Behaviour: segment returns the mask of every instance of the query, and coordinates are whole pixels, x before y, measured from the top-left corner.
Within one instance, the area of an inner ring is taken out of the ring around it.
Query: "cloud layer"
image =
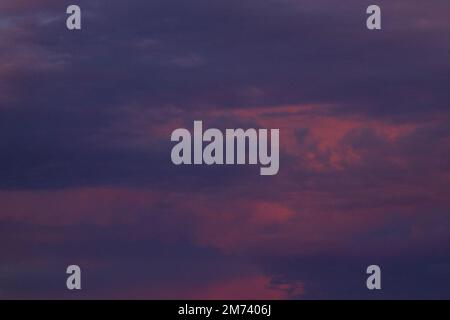
[[[236,298],[251,299],[372,298],[450,298],[450,220],[449,37],[449,1],[378,1],[383,10],[383,31],[370,33],[365,27],[367,1],[348,0],[344,5],[329,0],[169,1],[78,1],[83,13],[83,31],[70,33],[65,27],[67,1],[3,1],[0,5],[0,290],[0,298]],[[194,120],[202,120],[206,127],[229,128],[279,128],[281,133],[281,165],[277,177],[260,177],[256,167],[174,167],[170,160],[170,132],[179,127],[191,128]],[[79,296],[65,290],[65,266],[78,263],[83,269],[85,289]],[[365,289],[365,268],[371,263],[383,266],[383,292],[374,294]]]

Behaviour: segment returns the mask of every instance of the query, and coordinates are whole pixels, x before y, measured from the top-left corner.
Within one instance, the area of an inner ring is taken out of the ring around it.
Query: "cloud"
[[[448,297],[448,225],[450,173],[448,91],[448,1],[435,0],[432,5],[418,1],[383,1],[383,30],[377,34],[364,28],[366,1],[350,1],[339,7],[332,1],[178,1],[81,1],[84,29],[79,33],[66,31],[64,1],[3,1],[0,6],[0,216],[2,259],[0,275],[7,284],[0,293],[1,297],[70,297],[59,290],[65,264],[79,261],[86,266],[91,289],[85,297],[212,298],[218,297],[291,298],[369,297],[362,286],[366,264],[379,261],[386,268],[388,285],[384,297]],[[281,172],[269,180],[252,167],[174,167],[170,161],[170,132],[179,127],[191,128],[193,120],[203,120],[205,126],[221,128],[279,128],[281,132]]]

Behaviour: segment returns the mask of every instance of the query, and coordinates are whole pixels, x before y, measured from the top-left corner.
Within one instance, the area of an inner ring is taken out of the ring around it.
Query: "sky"
[[[0,0],[0,299],[450,299],[450,2],[446,0],[347,0],[150,0]],[[211,128],[280,128],[280,172],[274,176],[259,176],[259,166],[174,166],[171,161],[171,132],[179,127],[192,130],[194,119]],[[73,3],[82,7],[82,31],[66,30],[66,8]],[[66,266],[76,264],[82,269],[82,291],[69,291],[66,287]],[[382,30],[371,31],[366,28],[366,7],[377,3],[382,9]],[[382,290],[370,291],[366,288],[366,266],[378,264],[382,271]]]

